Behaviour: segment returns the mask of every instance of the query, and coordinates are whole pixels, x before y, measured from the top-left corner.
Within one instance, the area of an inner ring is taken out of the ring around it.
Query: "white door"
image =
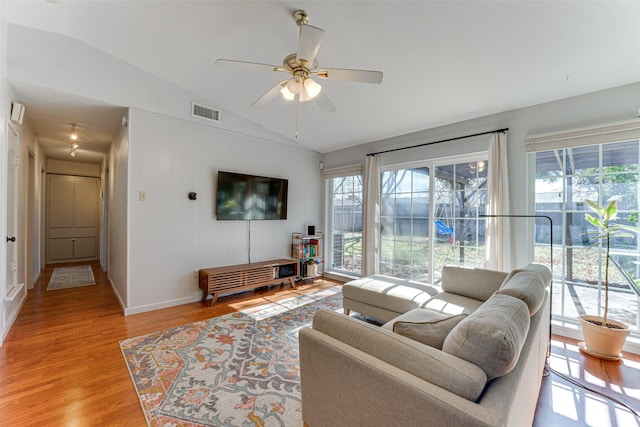
[[[6,249],[6,294],[8,294],[17,286],[18,280],[18,273],[17,269],[18,259],[18,175],[19,146],[17,133],[12,126],[8,126],[7,175],[7,198]]]
[[[48,262],[60,262],[98,259],[98,198],[100,181],[96,178],[61,175],[48,175],[48,247],[47,256]]]

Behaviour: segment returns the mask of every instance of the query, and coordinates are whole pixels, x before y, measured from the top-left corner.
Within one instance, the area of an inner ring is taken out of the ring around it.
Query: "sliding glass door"
[[[428,281],[429,261],[430,176],[428,166],[412,169],[400,169],[383,172],[381,178],[381,224],[380,261],[379,270],[381,274],[403,278],[408,278],[421,281]]]
[[[332,249],[327,255],[330,262],[330,270],[343,274],[358,276],[361,274],[362,262],[362,210],[363,188],[361,175],[351,175],[334,178],[330,181],[331,189],[330,209],[331,215],[331,227],[332,231],[329,242]]]
[[[487,181],[487,160],[482,160],[437,166],[435,170],[435,207],[434,223],[436,230],[434,242],[434,270],[439,272],[444,265],[450,264],[480,267],[484,267],[485,219],[479,216],[485,213]]]
[[[436,161],[409,168],[388,168],[381,173],[381,221],[380,261],[379,270],[381,274],[437,284],[443,264],[475,266],[484,266],[484,233],[485,221],[480,216],[485,212],[488,163],[484,154],[471,157]]]

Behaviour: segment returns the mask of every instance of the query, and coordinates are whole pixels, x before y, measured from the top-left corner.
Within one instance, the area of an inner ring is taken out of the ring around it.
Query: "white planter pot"
[[[607,323],[617,325],[622,329],[614,329],[594,324],[588,321],[591,320],[602,322],[603,318],[600,316],[585,315],[580,317],[581,324],[584,338],[584,347],[580,347],[588,354],[606,359],[619,359],[623,347],[627,337],[630,333],[630,328],[621,322],[607,318]]]

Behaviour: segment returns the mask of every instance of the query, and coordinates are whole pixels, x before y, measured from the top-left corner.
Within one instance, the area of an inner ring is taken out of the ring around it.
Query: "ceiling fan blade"
[[[254,70],[265,71],[286,71],[280,66],[265,64],[233,60],[222,59],[218,59],[215,63],[216,66],[223,67],[238,68]]]
[[[358,82],[380,84],[383,78],[383,72],[379,71],[364,70],[346,69],[325,68],[312,72],[318,76],[318,77],[326,79],[337,80],[342,80]]]
[[[324,90],[321,90],[313,99],[317,104],[320,109],[327,114],[337,111],[335,106],[326,94]]]
[[[250,105],[253,107],[259,108],[266,105],[275,99],[279,95],[282,88],[286,86],[288,80],[283,80],[275,85],[259,98]]]
[[[323,37],[325,33],[322,29],[308,25],[300,25],[300,33],[297,54],[297,60],[299,61],[303,60],[310,64],[313,64],[321,44]]]

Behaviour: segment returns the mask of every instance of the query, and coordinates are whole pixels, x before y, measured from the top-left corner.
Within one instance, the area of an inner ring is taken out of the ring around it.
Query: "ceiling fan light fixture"
[[[304,88],[309,98],[314,98],[320,93],[322,89],[321,85],[316,82],[312,79],[311,78],[307,78],[304,82]]]
[[[287,86],[288,85],[284,85],[284,87],[280,91],[284,99],[288,101],[293,101],[295,98],[295,94],[290,91]]]
[[[298,95],[299,97],[299,102],[307,102],[313,99],[308,95],[306,90],[304,90]]]
[[[301,93],[303,87],[302,80],[299,76],[293,76],[287,83],[286,87],[287,87],[288,91],[295,95]]]

